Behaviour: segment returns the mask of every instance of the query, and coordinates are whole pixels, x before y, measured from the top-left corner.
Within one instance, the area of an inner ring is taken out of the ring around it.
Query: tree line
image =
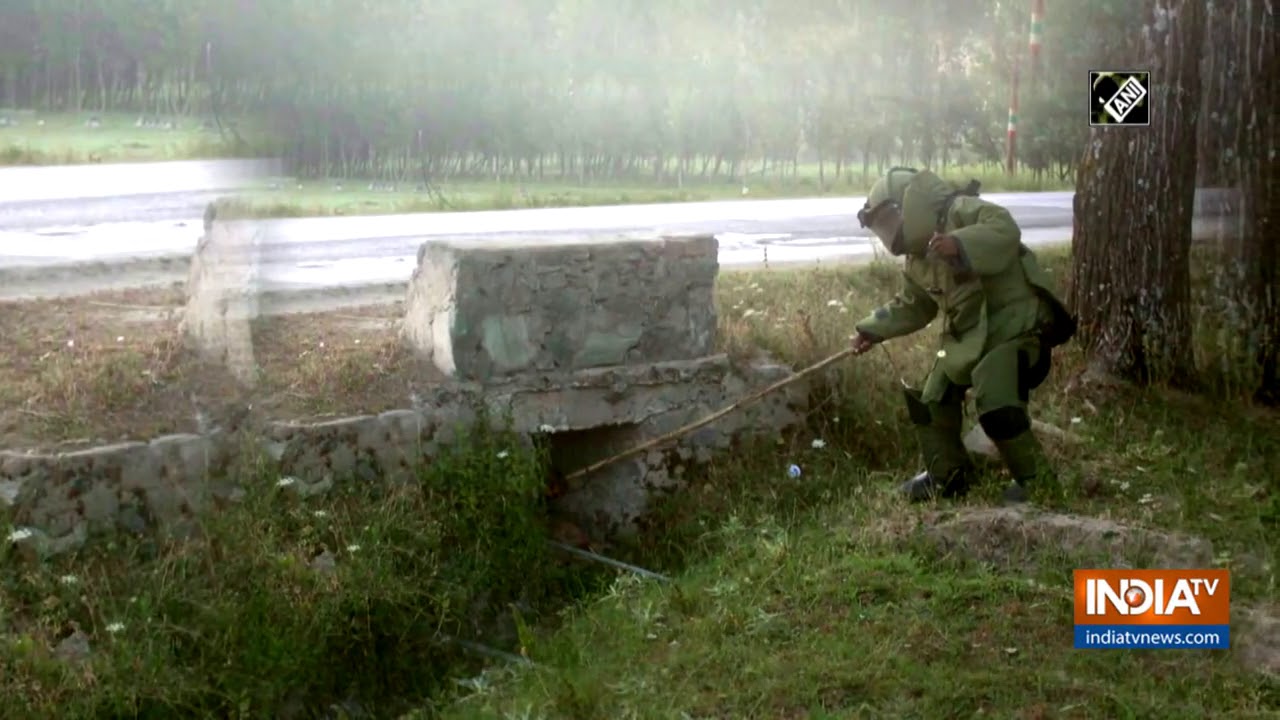
[[[869,176],[893,164],[1001,166],[1013,66],[1026,60],[1031,3],[963,0],[887,3],[882,0],[502,0],[263,0],[251,3],[220,0],[7,0],[0,29],[0,105],[54,111],[223,116],[267,129],[244,136],[257,150],[279,152],[303,175],[610,179],[647,176],[664,183],[707,178],[742,178],[750,173],[796,174],[802,165],[816,164],[823,181]],[[1049,3],[1041,68],[1023,81],[1019,157],[1029,172],[1071,177],[1086,136],[1084,81],[1104,47],[1099,27],[1122,26],[1131,2],[1080,0],[1072,5]]]
[[[1277,257],[1277,84],[1275,0],[1082,0],[1046,2],[1041,63],[1027,64],[1030,1],[958,0],[888,3],[881,0],[358,0],[67,0],[7,0],[0,25],[0,105],[55,111],[201,114],[252,121],[248,141],[257,151],[279,153],[301,175],[514,179],[552,177],[583,182],[643,176],[662,182],[745,179],[751,173],[797,174],[802,163],[817,163],[822,181],[866,179],[891,164],[1001,164],[1012,73],[1021,72],[1019,161],[1030,172],[1077,179],[1073,292],[1084,344],[1097,371],[1135,379],[1189,381],[1196,373],[1190,297],[1192,191],[1198,185],[1239,189],[1217,239],[1228,269],[1210,296],[1256,371],[1258,397],[1275,399],[1280,329]],[[1088,129],[1085,90],[1088,69],[1143,67],[1153,70],[1151,127]]]

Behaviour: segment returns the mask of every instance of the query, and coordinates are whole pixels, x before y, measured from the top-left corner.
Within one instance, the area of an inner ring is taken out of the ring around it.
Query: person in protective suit
[[[1031,425],[1027,409],[1030,392],[1048,376],[1052,349],[1068,341],[1076,332],[1076,321],[1054,294],[1033,253],[1021,241],[1021,230],[1005,208],[977,197],[977,182],[960,191],[927,169],[894,168],[874,184],[858,217],[863,227],[870,228],[894,256],[905,256],[903,289],[895,298],[858,323],[850,344],[855,354],[862,354],[879,342],[917,332],[942,315],[941,348],[922,390],[907,388],[903,391],[924,461],[924,471],[902,485],[901,490],[911,501],[962,497],[969,489],[974,469],[962,441],[963,404],[966,392],[973,390],[979,423],[997,448],[1014,481],[1005,491],[1006,502],[1025,502],[1027,486],[1054,475]]]

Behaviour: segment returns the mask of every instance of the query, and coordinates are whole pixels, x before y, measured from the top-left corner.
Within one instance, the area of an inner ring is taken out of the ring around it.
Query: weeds
[[[1245,618],[1275,615],[1280,493],[1273,470],[1280,462],[1280,418],[1242,403],[1240,394],[1198,397],[1161,390],[1113,389],[1102,396],[1068,388],[1083,360],[1072,345],[1059,352],[1049,381],[1032,396],[1032,415],[1084,438],[1082,445],[1044,438],[1062,479],[1059,526],[993,513],[1003,469],[990,462],[970,500],[921,509],[902,506],[892,488],[919,464],[895,378],[922,381],[935,348],[932,329],[834,368],[814,393],[813,410],[802,432],[738,448],[692,476],[685,491],[662,505],[638,540],[615,556],[677,579],[666,587],[622,576],[605,589],[566,573],[543,552],[536,504],[541,452],[500,433],[474,435],[436,462],[416,484],[384,488],[345,484],[336,495],[300,503],[275,491],[276,478],[255,478],[246,502],[203,522],[200,538],[164,546],[135,538],[41,567],[0,557],[6,647],[0,651],[0,684],[24,715],[168,715],[270,716],[293,707],[370,707],[389,717],[416,698],[420,707],[404,717],[676,718],[995,717],[1021,718],[1272,717],[1280,701],[1280,685],[1263,671],[1280,672],[1280,651]],[[1232,570],[1232,651],[1075,651],[1071,646],[1070,570],[1083,565],[1148,564],[1162,554]],[[797,367],[844,347],[852,324],[898,288],[898,267],[875,262],[862,269],[724,274],[718,290],[722,348],[737,354],[764,348]],[[439,640],[448,634],[483,640],[534,660],[533,667],[473,662]],[[52,651],[72,633],[75,622],[93,648],[85,665],[57,658]],[[1199,357],[1213,358],[1212,315],[1197,315]],[[1065,280],[1069,256],[1055,251],[1039,253],[1051,275]],[[586,590],[598,591],[558,614],[538,613]],[[513,605],[523,608],[509,624],[494,619]]]
[[[482,686],[467,689],[445,718],[677,717],[795,718],[992,716],[1017,718],[1270,717],[1280,704],[1280,650],[1274,637],[1243,620],[1252,606],[1277,617],[1277,484],[1267,469],[1280,462],[1280,417],[1245,407],[1241,396],[1218,400],[1155,390],[1120,389],[1102,397],[1067,390],[1068,380],[1084,365],[1073,345],[1061,352],[1049,381],[1032,396],[1032,415],[1086,438],[1081,446],[1044,438],[1063,482],[1056,508],[1066,529],[1028,519],[1003,528],[981,516],[998,501],[1000,465],[983,464],[985,479],[967,501],[921,510],[902,505],[892,488],[920,467],[894,376],[919,383],[928,369],[935,336],[928,329],[842,366],[821,390],[805,433],[747,447],[719,460],[649,521],[653,526],[629,557],[679,579],[675,587],[629,584],[598,602],[575,610],[565,625],[537,636],[528,649],[538,668],[495,668]],[[1072,648],[1071,570],[1083,566],[1148,565],[1160,556],[1231,569],[1234,625],[1231,651],[1077,651]],[[724,275],[719,295],[726,348],[764,346],[797,365],[845,346],[851,325],[897,288],[897,267],[884,262],[855,270]],[[1040,253],[1050,274],[1065,280],[1069,256],[1061,251]],[[1203,539],[1204,555],[1161,533]],[[787,476],[791,463],[804,470],[798,478]]]
[[[1,624],[0,675],[8,717],[284,717],[340,705],[385,713],[406,701],[423,702],[442,689],[449,673],[472,664],[449,640],[456,638],[492,642],[510,622],[512,604],[531,614],[545,608],[549,599],[575,591],[569,577],[542,549],[543,522],[538,502],[545,482],[544,452],[506,431],[489,430],[482,420],[424,470],[416,482],[393,485],[339,483],[330,495],[299,501],[287,491],[291,479],[266,477],[246,468],[247,495],[239,505],[201,517],[195,536],[180,542],[122,536],[81,555],[34,566],[0,549]],[[78,636],[88,643],[82,653],[69,650]]]

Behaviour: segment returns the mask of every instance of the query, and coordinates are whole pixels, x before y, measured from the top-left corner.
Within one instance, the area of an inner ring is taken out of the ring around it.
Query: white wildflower
[[[118,343],[123,343],[124,341],[124,336],[117,336],[116,341]]]
[[[1154,497],[1149,493],[1145,493],[1139,498],[1138,502],[1143,505],[1149,505],[1154,503],[1155,501]]]
[[[114,622],[107,625],[105,629],[108,633],[113,634],[117,634],[125,630],[125,625],[120,622]]]
[[[9,536],[9,541],[15,543],[23,541],[32,537],[34,533],[30,528],[19,528],[12,531]]]
[[[555,432],[555,428],[549,424],[542,424],[538,426],[538,431],[542,433],[551,433]]]
[[[324,348],[325,346],[325,342],[321,341],[320,341],[318,345],[319,348]]]
[[[937,358],[945,358],[946,356],[946,351],[944,350],[938,350],[936,354]]]
[[[509,452],[507,450],[503,450],[497,453],[497,459],[505,459],[509,456]]]
[[[59,578],[60,584],[67,586],[72,586],[78,584],[79,580],[77,576],[67,574],[69,575],[64,575]]]
[[[1070,421],[1073,425],[1082,423],[1082,417],[1076,416],[1072,417]]]
[[[361,546],[357,544],[351,544],[346,547],[347,553],[354,553],[358,552],[361,548]]]
[[[277,487],[288,487],[293,485],[298,482],[297,478],[290,476],[280,478],[277,482]]]
[[[743,319],[747,319],[756,315],[760,313],[754,309],[747,309],[742,316]]]
[[[1125,481],[1120,483],[1118,487],[1123,492],[1128,491],[1130,487],[1130,483],[1127,481]]]
[[[822,449],[826,447],[825,441],[819,438],[812,440],[811,447],[814,449]]]
[[[827,307],[840,307],[844,304],[840,300],[836,299],[828,300]]]
[[[74,348],[75,343],[74,339],[69,339],[67,342],[67,347],[70,348]]]
[[[354,340],[354,344],[358,345],[361,343],[361,339],[358,338]]]
[[[326,510],[317,510],[313,512],[313,516],[318,519],[323,519],[329,516]]]

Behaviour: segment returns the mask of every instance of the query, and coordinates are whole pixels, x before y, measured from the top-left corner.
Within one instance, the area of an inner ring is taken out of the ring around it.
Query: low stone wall
[[[459,382],[438,387],[419,407],[315,423],[273,422],[246,435],[177,435],[52,455],[0,450],[0,504],[6,505],[21,542],[39,556],[76,548],[93,535],[119,530],[138,533],[154,530],[188,533],[200,514],[237,499],[245,491],[228,480],[233,461],[255,443],[269,460],[262,480],[292,479],[287,489],[300,494],[321,493],[338,481],[403,479],[456,437],[456,431],[474,422],[477,408],[486,407],[495,419],[509,418],[516,432],[549,434],[554,450],[558,441],[574,464],[560,468],[566,473],[690,422],[790,373],[789,368],[773,365],[736,368],[722,355],[697,360],[586,370],[564,375],[524,375],[484,386]],[[602,537],[628,533],[647,508],[654,489],[677,487],[684,464],[706,461],[715,450],[728,448],[735,439],[759,433],[777,433],[800,422],[809,396],[805,382],[798,382],[681,440],[670,448],[599,470],[559,501],[569,514]]]
[[[197,528],[196,517],[244,495],[229,479],[251,475],[303,496],[320,493],[342,481],[405,480],[478,418],[480,409],[525,436],[546,435],[557,471],[566,474],[701,418],[790,373],[787,367],[764,365],[740,368],[713,353],[717,326],[713,290],[718,268],[716,238],[707,236],[632,238],[581,236],[510,241],[439,240],[424,244],[406,295],[405,342],[429,358],[450,378],[412,408],[321,422],[273,422],[203,435],[178,435],[52,455],[0,450],[0,504],[6,505],[23,547],[43,556],[79,546],[92,535],[114,531],[186,533]],[[566,512],[601,540],[631,531],[657,489],[678,487],[684,464],[703,461],[741,436],[778,432],[799,422],[809,394],[805,383],[799,382],[665,448],[600,469],[557,500]],[[251,320],[261,311],[258,278],[260,224],[218,221],[212,205],[189,272],[183,332],[206,358],[228,365],[248,389],[255,377]],[[257,456],[267,464],[256,474],[231,472]]]
[[[423,243],[406,298],[405,338],[413,348],[432,361],[445,375],[469,380],[488,379],[526,372],[562,371],[703,357],[713,352],[717,325],[713,293],[718,267],[716,238],[711,235],[656,238],[580,236],[512,240],[442,240]]]

